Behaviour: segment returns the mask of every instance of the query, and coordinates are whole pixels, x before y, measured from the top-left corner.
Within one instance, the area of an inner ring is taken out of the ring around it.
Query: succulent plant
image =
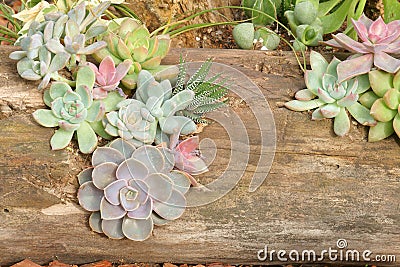
[[[140,21],[130,18],[126,18],[119,24],[115,21],[109,24],[109,33],[104,36],[103,39],[107,44],[107,48],[102,49],[94,54],[94,58],[99,62],[108,56],[111,56],[117,65],[127,59],[132,60],[133,64],[130,69],[128,75],[122,80],[122,84],[128,89],[132,89],[136,88],[137,78],[139,72],[143,69],[148,70],[153,74],[160,73],[170,66],[160,66],[161,61],[167,54],[169,50],[171,41],[169,35],[163,35],[151,36],[147,28]],[[176,76],[177,72],[172,74],[168,72],[166,76],[159,77],[165,79]]]
[[[138,87],[136,93],[136,99],[127,99],[119,103],[117,106],[119,110],[107,114],[103,122],[106,132],[112,136],[119,136],[126,140],[130,140],[138,145],[143,144],[152,144],[155,140],[158,126],[162,133],[169,135],[177,133],[186,135],[196,131],[196,124],[190,119],[183,116],[176,116],[175,113],[186,108],[192,101],[194,96],[194,92],[190,90],[185,90],[172,96],[172,87],[169,80],[165,80],[160,83],[156,81],[149,71],[142,70],[139,74],[138,79]]]
[[[326,42],[326,44],[334,47],[343,48],[357,54],[347,60],[342,62],[338,67],[338,71],[339,83],[353,77],[369,72],[373,66],[390,73],[396,73],[400,68],[400,60],[391,56],[400,54],[400,21],[395,21],[385,24],[381,17],[374,21],[368,18],[363,14],[356,22],[353,18],[352,22],[357,33],[362,42],[358,42],[354,40],[342,33],[340,33],[333,35],[333,39]]]
[[[257,31],[252,23],[243,23],[235,26],[233,30],[233,36],[236,43],[240,48],[249,50],[254,48],[259,41],[262,45],[262,50],[275,50],[278,46],[280,42],[280,37],[276,33],[269,29],[265,27],[257,27]]]
[[[65,148],[70,142],[76,131],[79,147],[82,153],[89,153],[93,152],[97,145],[97,137],[95,132],[92,128],[91,124],[102,119],[105,113],[105,104],[97,100],[93,101],[92,90],[94,83],[95,76],[93,71],[87,66],[80,68],[77,73],[76,88],[74,92],[69,85],[63,82],[54,82],[51,86],[49,90],[45,91],[44,97],[44,101],[47,106],[51,107],[51,110],[43,109],[36,110],[33,114],[34,119],[41,125],[47,127],[60,127],[51,138],[51,146],[53,150]]]
[[[93,231],[104,234],[110,238],[117,239],[127,238],[136,241],[146,240],[151,235],[154,225],[163,225],[180,217],[184,212],[186,205],[185,193],[189,190],[190,182],[184,172],[173,170],[174,162],[174,157],[163,149],[145,145],[136,149],[132,144],[120,139],[116,139],[107,147],[98,148],[93,154],[92,159],[93,168],[86,169],[79,174],[78,178],[80,185],[78,193],[78,199],[81,206],[92,213],[89,219],[89,224]]]
[[[64,68],[70,58],[70,55],[64,52],[53,54],[47,49],[46,44],[56,38],[60,38],[67,18],[66,16],[61,16],[55,21],[48,21],[42,23],[34,22],[31,24],[27,35],[20,40],[22,51],[15,51],[10,54],[10,59],[19,60],[17,64],[17,70],[20,76],[25,79],[37,81],[42,79],[41,83],[39,84],[38,89],[44,89],[49,83],[51,79],[57,80],[62,79],[58,72],[60,70]]]
[[[99,19],[105,10],[109,7],[110,3],[108,2],[103,2],[99,5],[88,12],[87,13],[85,1],[84,1],[72,9],[68,13],[68,20],[65,26],[65,32],[63,36],[63,45],[60,39],[52,39],[46,46],[48,50],[55,54],[62,52],[65,52],[71,55],[71,59],[70,66],[74,67],[77,61],[85,63],[86,59],[86,55],[90,55],[101,49],[105,48],[108,45],[103,41],[94,42],[87,46],[87,43],[92,39],[103,33],[107,30],[106,26],[95,22]]]
[[[122,90],[118,88],[121,80],[127,73],[132,64],[132,61],[128,59],[123,62],[116,67],[114,62],[112,58],[108,56],[108,57],[104,58],[100,63],[99,68],[91,62],[86,63],[89,65],[96,75],[95,87],[93,90],[93,95],[94,99],[103,99],[107,97],[108,92],[119,89],[119,93],[123,94]]]
[[[176,136],[171,136],[170,147],[171,154],[174,156],[175,162],[175,167],[180,170],[188,174],[193,175],[198,175],[204,173],[208,171],[207,165],[202,158],[199,149],[198,151],[199,143],[199,136],[193,136],[189,138],[182,141],[178,141],[179,135],[174,135]]]
[[[378,121],[376,126],[370,127],[368,139],[371,142],[379,141],[391,135],[395,132],[400,137],[400,116],[399,112],[400,96],[400,72],[393,74],[378,70],[374,70],[369,73],[369,78],[372,90],[367,92],[361,96],[359,101],[366,107],[371,109],[370,113],[374,119]]]
[[[328,64],[324,57],[316,52],[312,51],[310,57],[312,70],[307,70],[305,74],[305,81],[307,88],[296,93],[295,98],[297,99],[285,103],[286,108],[296,111],[303,111],[317,108],[312,115],[312,120],[318,120],[326,118],[334,118],[334,131],[337,135],[342,136],[349,132],[350,126],[350,121],[347,112],[362,125],[375,126],[376,122],[370,114],[370,110],[357,102],[360,94],[366,92],[370,87],[367,75],[360,76],[341,83],[338,80],[337,67],[341,61],[335,58]]]
[[[249,50],[253,49],[254,44],[255,34],[254,25],[251,23],[242,23],[235,26],[232,33],[235,41],[238,46],[243,49]]]
[[[254,10],[245,10],[246,15],[250,18],[253,18],[252,23],[256,25],[265,26],[270,24],[274,22],[277,18],[277,13],[280,8],[282,0],[243,0],[241,5],[247,8],[251,8]],[[257,12],[256,10],[262,11],[264,14]],[[268,16],[264,15],[266,14],[270,16]]]
[[[296,4],[294,10],[289,10],[285,12],[285,16],[287,19],[290,27],[292,31],[300,42],[307,46],[317,46],[319,42],[323,40],[323,26],[318,14],[319,0],[305,0],[303,1],[296,1]]]
[[[30,80],[42,80],[38,87],[39,89],[43,89],[47,86],[51,79],[65,81],[67,80],[57,73],[65,67],[74,67],[77,61],[85,61],[84,56],[92,53],[101,48],[106,46],[106,42],[95,42],[86,47],[86,42],[106,30],[104,25],[93,24],[96,20],[109,5],[109,3],[103,3],[86,14],[85,2],[83,2],[70,11],[67,15],[60,12],[53,11],[44,15],[44,21],[40,23],[35,21],[31,23],[28,33],[17,41],[21,45],[22,51],[15,51],[10,54],[11,59],[18,60],[17,69],[21,77]]]
[[[175,95],[186,90],[194,91],[194,98],[188,106],[177,112],[177,115],[185,116],[197,123],[207,123],[207,121],[203,119],[204,114],[225,106],[225,101],[220,100],[227,96],[228,90],[226,84],[227,80],[217,81],[223,73],[219,73],[208,79],[207,78],[213,61],[209,60],[205,61],[195,73],[186,80],[187,73],[187,69],[182,58],[179,67],[180,70],[176,85],[173,90],[172,94]]]
[[[280,43],[280,38],[278,34],[277,34],[273,31],[265,27],[261,27],[263,28],[260,28],[256,31],[254,36],[255,40],[256,40],[262,44],[262,46],[261,50],[276,50]]]

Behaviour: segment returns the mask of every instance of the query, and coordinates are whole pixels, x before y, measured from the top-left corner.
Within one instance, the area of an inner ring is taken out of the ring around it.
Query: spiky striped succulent
[[[226,101],[221,100],[227,95],[228,91],[226,84],[227,80],[217,80],[221,77],[222,73],[219,73],[207,79],[212,65],[212,61],[208,60],[202,64],[200,68],[187,80],[187,67],[182,59],[179,67],[180,71],[177,80],[176,86],[174,87],[173,94],[174,95],[186,90],[194,91],[194,97],[192,102],[185,108],[177,112],[177,114],[188,117],[197,123],[207,123],[207,120],[203,119],[204,114],[215,110],[224,106]]]
[[[335,58],[328,64],[324,57],[318,53],[313,51],[310,56],[312,70],[307,70],[305,74],[305,81],[307,88],[296,93],[295,98],[297,99],[285,103],[286,108],[296,111],[303,111],[316,109],[312,115],[312,120],[320,120],[326,118],[334,118],[334,132],[340,136],[347,134],[350,128],[350,121],[347,112],[362,125],[375,126],[376,122],[370,113],[369,109],[358,103],[359,94],[366,92],[370,87],[367,75],[357,77],[341,83],[338,82],[337,66],[341,61]]]
[[[369,71],[369,78],[372,90],[367,92],[360,97],[360,103],[371,109],[371,116],[377,120],[377,125],[373,127],[370,127],[368,139],[371,142],[379,141],[390,136],[395,132],[400,137],[400,116],[399,111],[400,105],[400,72],[393,74],[378,70]]]
[[[108,56],[111,56],[117,65],[127,59],[131,60],[133,64],[130,69],[127,76],[122,80],[122,84],[128,89],[135,89],[137,85],[138,74],[142,69],[145,70],[151,71],[153,75],[160,74],[162,79],[167,79],[172,78],[178,74],[176,68],[171,68],[167,73],[162,71],[170,66],[160,66],[161,61],[167,54],[169,50],[171,41],[169,35],[163,35],[151,36],[147,28],[139,21],[132,18],[126,18],[119,22],[114,21],[109,24],[109,33],[104,36],[103,40],[107,43],[107,47],[98,51],[94,54],[94,58],[99,62]],[[172,74],[171,70],[176,70],[172,72]]]
[[[84,170],[78,177],[80,185],[78,193],[78,200],[82,207],[92,213],[89,219],[89,224],[93,231],[104,234],[110,238],[115,239],[127,238],[136,241],[146,240],[151,235],[154,225],[163,225],[180,217],[184,212],[186,205],[185,193],[189,190],[190,182],[184,172],[173,170],[174,165],[174,157],[162,148],[157,148],[153,146],[143,146],[136,149],[132,144],[118,138],[108,146],[99,148],[93,153],[92,160],[93,167]]]
[[[119,103],[117,106],[119,110],[107,114],[103,122],[106,132],[112,136],[119,136],[126,140],[130,140],[136,144],[152,144],[155,140],[157,133],[166,135],[177,134],[190,134],[196,130],[196,124],[190,119],[183,116],[175,116],[177,112],[186,108],[193,100],[194,92],[190,90],[183,90],[172,97],[172,87],[169,80],[165,80],[160,83],[147,71],[144,70],[139,73],[138,80],[138,90],[137,88],[135,99],[127,99]]]

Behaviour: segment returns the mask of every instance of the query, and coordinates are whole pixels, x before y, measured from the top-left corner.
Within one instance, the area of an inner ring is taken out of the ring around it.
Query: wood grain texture
[[[141,243],[126,240],[114,241],[90,231],[87,221],[89,215],[77,206],[76,192],[77,186],[76,176],[88,163],[88,156],[79,155],[74,145],[63,151],[50,151],[49,140],[54,130],[38,126],[32,119],[30,113],[43,105],[35,83],[22,81],[16,73],[16,64],[6,56],[14,48],[2,47],[0,51],[0,152],[0,265],[8,265],[28,257],[41,264],[57,259],[67,263],[85,263],[104,259],[131,262],[166,262],[189,263],[226,262],[233,264],[258,264],[257,251],[268,245],[270,249],[300,250],[311,249],[318,251],[335,247],[339,237],[347,240],[349,249],[370,250],[375,254],[394,254],[400,262],[400,151],[398,139],[393,137],[378,143],[367,143],[366,128],[352,124],[350,134],[342,138],[334,136],[331,121],[311,121],[308,112],[298,113],[282,108],[282,103],[290,99],[296,91],[304,87],[304,80],[292,54],[229,50],[172,50],[164,63],[176,64],[181,53],[190,61],[202,61],[211,57],[242,72],[258,85],[272,109],[276,127],[276,152],[271,171],[262,186],[254,193],[248,192],[249,183],[258,163],[262,135],[251,108],[267,105],[263,98],[254,94],[244,101],[232,96],[232,111],[244,121],[250,141],[249,163],[239,184],[226,196],[209,205],[188,209],[180,219],[164,227],[157,227],[150,239]],[[207,127],[200,135],[202,139],[211,138],[219,149],[209,173],[199,178],[203,182],[209,182],[224,171],[230,159],[231,150],[241,150],[240,146],[232,146],[226,132],[221,125],[216,123]],[[244,91],[250,87],[239,85]]]

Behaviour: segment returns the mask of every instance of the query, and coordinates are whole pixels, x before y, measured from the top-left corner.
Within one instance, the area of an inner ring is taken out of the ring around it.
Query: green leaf
[[[56,131],[52,137],[50,142],[53,150],[57,150],[65,148],[70,142],[73,136],[74,132],[75,131],[66,131],[62,129],[60,129]]]
[[[393,122],[391,121],[387,122],[378,122],[376,126],[370,127],[368,138],[369,143],[370,142],[374,142],[382,140],[390,136],[394,133]]]
[[[117,105],[119,103],[125,99],[126,98],[122,96],[116,91],[111,91],[113,92],[109,92],[106,98],[102,100],[105,106],[105,112],[107,113],[116,110],[118,110]]]
[[[331,33],[339,29],[342,25],[346,17],[351,5],[353,0],[345,0],[334,12],[328,15],[321,17],[321,19],[323,27],[323,33],[326,34]]]
[[[86,120],[89,122],[99,121],[99,120],[103,119],[105,112],[105,107],[103,102],[96,99],[88,110],[88,112]]]
[[[393,88],[393,75],[383,71],[379,70],[374,70],[369,72],[369,79],[371,87],[375,94],[380,97],[383,97],[386,92],[390,89]]]
[[[92,153],[95,149],[97,146],[97,138],[96,134],[88,122],[84,121],[83,121],[77,131],[77,136],[79,148],[82,153],[87,154]]]
[[[400,114],[397,114],[394,119],[393,122],[393,126],[395,133],[396,131],[397,136],[399,136],[400,138]]]
[[[339,136],[343,136],[349,132],[350,128],[350,120],[348,115],[347,117],[347,113],[345,108],[341,108],[339,113],[335,118],[335,120],[333,124],[333,131]]]
[[[349,119],[346,111],[345,108],[341,108],[339,114],[335,117],[334,122],[334,130],[335,134],[339,136],[343,136],[349,132],[350,128],[350,121]]]
[[[399,20],[400,18],[400,3],[397,1],[399,0],[383,0],[384,10],[384,17],[385,23],[388,23],[395,20]]]
[[[369,91],[360,96],[359,101],[362,105],[370,109],[375,101],[380,98],[372,91]]]
[[[99,121],[93,122],[89,122],[89,123],[91,127],[95,132],[98,135],[105,139],[110,140],[112,139],[112,136],[108,134],[105,130],[105,129],[101,120]]]
[[[377,120],[381,122],[385,122],[392,121],[395,116],[398,112],[397,108],[396,110],[391,109],[388,107],[387,106],[382,98],[375,101],[371,108],[370,114]]]
[[[45,127],[54,127],[58,126],[58,123],[60,119],[55,116],[51,110],[50,110],[41,109],[37,110],[32,114],[35,120],[41,125]]]
[[[95,82],[95,74],[93,70],[88,66],[82,66],[84,67],[80,67],[77,73],[76,84],[76,86],[77,88],[81,86],[87,86],[91,92]]]
[[[397,110],[399,106],[400,100],[400,93],[397,89],[393,88],[386,92],[383,98],[383,99],[385,103],[390,109]]]
[[[377,122],[375,120],[370,114],[370,110],[357,102],[356,103],[348,107],[347,108],[347,109],[354,119],[356,119],[359,123],[363,125],[372,126],[376,125]]]
[[[52,73],[57,71],[60,70],[65,67],[66,64],[70,57],[70,55],[64,52],[63,52],[55,55],[52,60],[48,70],[48,73]]]
[[[316,100],[304,101],[294,100],[287,102],[284,104],[286,108],[296,111],[304,111],[314,109],[319,107],[325,104],[325,103],[317,99]]]

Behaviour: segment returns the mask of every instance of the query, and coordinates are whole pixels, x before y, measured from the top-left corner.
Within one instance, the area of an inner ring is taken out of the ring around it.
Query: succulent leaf
[[[393,123],[392,121],[384,122],[380,122],[378,121],[376,125],[377,126],[370,127],[368,137],[368,141],[371,142],[376,142],[384,139],[390,136],[394,133]]]

